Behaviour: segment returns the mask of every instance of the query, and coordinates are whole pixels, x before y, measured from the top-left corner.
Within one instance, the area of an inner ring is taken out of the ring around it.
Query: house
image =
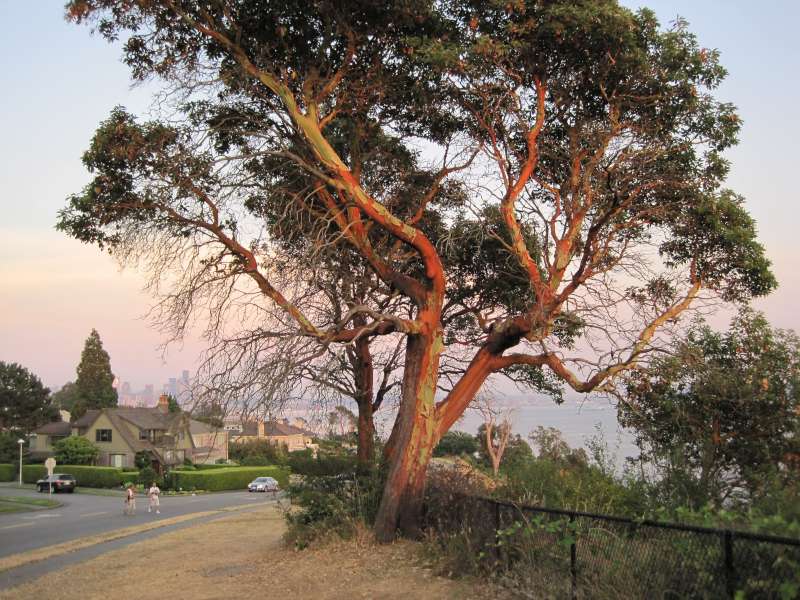
[[[287,420],[282,421],[284,422],[270,421],[258,424],[263,427],[263,436],[272,443],[285,446],[289,452],[303,450],[313,447],[313,441],[314,433],[305,429],[289,424]]]
[[[316,446],[313,442],[313,438],[317,437],[315,433],[304,428],[289,424],[289,420],[285,419],[281,421],[245,421],[236,423],[230,422],[226,423],[225,428],[230,435],[231,442],[238,443],[262,439],[274,444],[285,446],[290,452],[308,449],[314,450]]]
[[[229,433],[227,430],[218,428],[203,422],[192,419],[190,422],[190,431],[195,448],[193,454],[193,462],[200,464],[212,464],[220,460],[228,461],[228,451]]]
[[[40,458],[53,455],[53,444],[67,435],[82,436],[94,443],[101,450],[96,464],[101,466],[134,467],[137,452],[147,451],[150,455],[153,467],[157,470],[183,463],[185,458],[193,459],[195,447],[191,433],[189,414],[182,412],[169,413],[167,396],[163,395],[159,400],[158,406],[154,408],[121,407],[90,410],[73,423],[50,423],[36,430],[31,446],[31,454]]]

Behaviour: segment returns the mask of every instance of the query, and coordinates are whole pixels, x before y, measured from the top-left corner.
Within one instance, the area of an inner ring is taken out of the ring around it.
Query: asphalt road
[[[137,510],[134,516],[123,515],[123,496],[100,496],[77,493],[52,495],[64,505],[58,508],[18,513],[0,514],[0,557],[68,541],[87,536],[181,515],[230,507],[275,501],[272,494],[252,493],[246,491],[205,494],[190,496],[161,497],[160,514],[147,513],[147,498],[137,496]],[[1,486],[0,496],[14,496],[47,497],[32,490]]]

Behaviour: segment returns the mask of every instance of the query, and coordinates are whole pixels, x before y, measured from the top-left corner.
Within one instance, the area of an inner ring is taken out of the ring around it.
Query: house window
[[[125,466],[125,454],[110,454],[110,466],[120,468]]]
[[[96,429],[96,442],[112,442],[112,429]]]
[[[148,430],[141,429],[139,432],[139,440],[140,440],[144,441],[149,439],[150,437]]]

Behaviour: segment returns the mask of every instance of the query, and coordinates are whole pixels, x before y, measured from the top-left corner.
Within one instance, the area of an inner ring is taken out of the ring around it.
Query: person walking
[[[135,515],[136,506],[135,497],[135,492],[133,484],[129,484],[127,487],[125,499],[125,507],[124,511],[126,515]]]
[[[152,482],[152,484],[148,491],[148,497],[149,501],[148,512],[152,512],[154,510],[156,514],[160,514],[160,503],[159,498],[160,494],[160,490],[157,485],[156,482]]]

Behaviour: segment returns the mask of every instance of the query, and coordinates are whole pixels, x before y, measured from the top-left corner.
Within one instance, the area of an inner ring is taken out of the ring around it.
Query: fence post
[[[725,573],[726,591],[727,597],[734,599],[736,589],[735,574],[733,559],[733,534],[731,530],[725,530],[723,535],[724,545],[724,563]]]
[[[500,536],[501,523],[500,504],[496,502],[492,502],[494,510],[495,549],[496,553],[496,559],[498,563],[501,561],[502,557],[501,553]]]
[[[576,543],[577,537],[575,534],[574,527],[571,527],[572,531],[569,531],[573,538],[570,548],[570,563],[571,585],[571,596],[572,600],[577,600],[577,560]],[[570,524],[573,524],[575,520],[575,515],[571,512],[569,520]]]

